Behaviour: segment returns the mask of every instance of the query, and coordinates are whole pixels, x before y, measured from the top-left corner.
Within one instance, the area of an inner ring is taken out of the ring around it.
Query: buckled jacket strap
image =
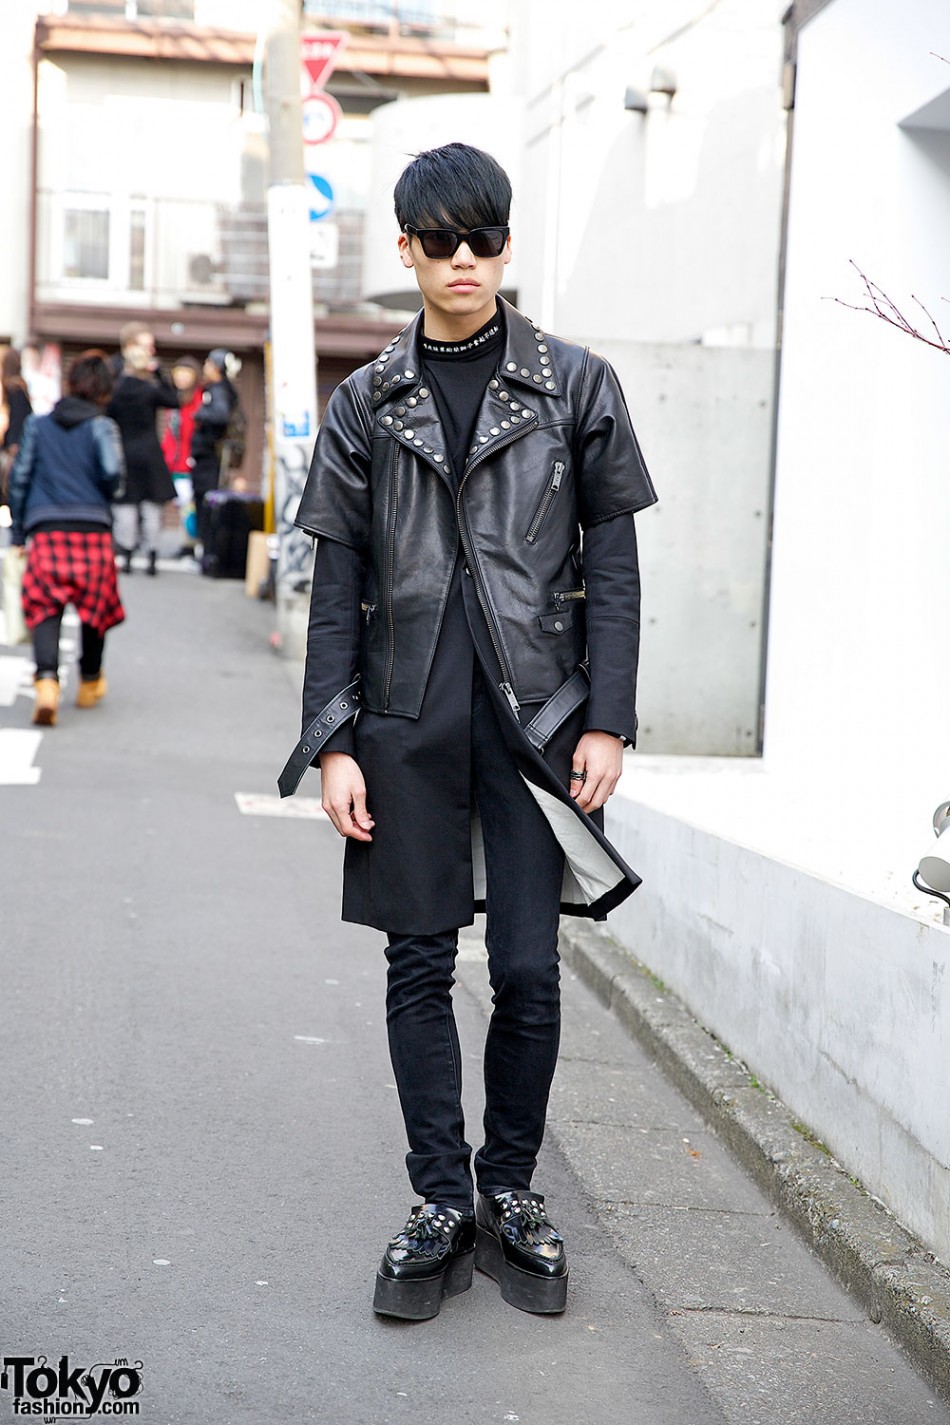
[[[588,699],[590,688],[589,674],[586,665],[581,665],[545,703],[524,730],[527,737],[539,752],[543,752],[550,739],[567,718]]]
[[[278,778],[278,787],[281,797],[290,796],[295,792],[304,773],[314,760],[331,734],[356,714],[360,705],[359,676],[354,681],[335,696],[316,717],[305,731]]]

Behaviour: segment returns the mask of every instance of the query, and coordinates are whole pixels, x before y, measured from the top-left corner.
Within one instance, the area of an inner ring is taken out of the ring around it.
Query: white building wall
[[[37,0],[18,0],[17,4],[0,5],[0,93],[3,97],[4,122],[2,183],[3,201],[3,260],[0,264],[0,337],[12,336],[18,346],[27,335],[28,295],[26,278],[29,262],[29,235],[33,94],[32,54],[34,29],[37,13],[46,7]]]
[[[932,841],[929,818],[950,792],[947,535],[950,526],[948,357],[832,300],[863,301],[852,259],[911,316],[916,293],[942,323],[950,287],[950,67],[935,56],[947,31],[943,0],[831,0],[800,31],[794,125],[763,760],[759,763],[632,757],[619,794],[608,808],[608,829],[644,880],[643,888],[611,918],[611,927],[898,1217],[950,1262],[950,1120],[944,1091],[950,1034],[950,931],[940,923],[940,906],[911,887],[911,873]]]
[[[872,785],[897,814],[924,828],[934,805],[950,795],[950,661],[944,656],[950,627],[950,586],[945,563],[950,522],[948,358],[829,299],[864,300],[852,259],[924,328],[928,322],[912,298],[915,293],[948,328],[946,300],[950,293],[950,111],[943,129],[922,130],[904,125],[917,110],[950,89],[950,66],[934,56],[947,32],[944,0],[907,0],[898,13],[886,0],[835,0],[804,27],[800,40],[790,215],[767,691],[766,750],[771,766],[802,773],[846,804],[849,784]]]
[[[781,85],[782,34],[778,6],[758,0],[726,0],[712,8],[679,0],[594,1],[580,14],[565,0],[515,10],[507,81],[511,94],[524,99],[526,146],[512,242],[522,256],[518,277],[519,305],[542,326],[600,349],[617,365],[661,503],[638,520],[644,593],[640,695],[641,747],[644,751],[730,755],[757,753],[770,481],[775,319],[785,140]],[[629,87],[646,97],[647,113],[624,108]],[[674,96],[649,91],[672,77]]]

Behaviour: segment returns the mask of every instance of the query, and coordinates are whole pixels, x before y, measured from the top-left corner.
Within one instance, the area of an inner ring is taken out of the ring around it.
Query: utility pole
[[[271,0],[265,58],[265,103],[269,126],[268,225],[271,362],[271,410],[274,438],[275,518],[278,547],[276,582],[277,631],[284,654],[301,658],[305,651],[312,558],[311,541],[292,525],[309,466],[316,429],[316,365],[309,230],[309,210],[304,174],[300,41],[300,0]]]

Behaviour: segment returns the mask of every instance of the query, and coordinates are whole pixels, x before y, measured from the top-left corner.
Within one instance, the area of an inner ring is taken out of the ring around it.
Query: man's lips
[[[479,286],[480,284],[473,279],[459,279],[449,284],[449,287],[454,289],[459,288],[474,288]]]

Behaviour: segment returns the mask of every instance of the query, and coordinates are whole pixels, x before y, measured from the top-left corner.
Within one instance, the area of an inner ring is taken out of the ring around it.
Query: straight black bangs
[[[462,230],[508,223],[511,199],[511,185],[506,173],[491,155],[468,145],[454,143],[418,154],[400,176],[394,191],[396,217],[401,229],[408,224],[417,228],[448,227]]]

